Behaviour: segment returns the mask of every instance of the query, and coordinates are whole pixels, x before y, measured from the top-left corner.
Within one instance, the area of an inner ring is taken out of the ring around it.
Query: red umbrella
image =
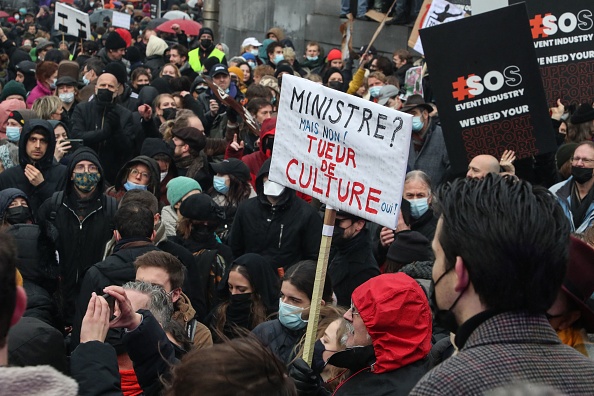
[[[170,26],[177,24],[184,33],[189,36],[199,36],[199,31],[202,27],[201,24],[192,20],[180,19],[173,19],[175,20],[170,20],[161,24],[156,29],[163,32],[175,34],[176,32]]]
[[[0,18],[6,18],[10,16],[9,14],[4,11],[0,10]]]

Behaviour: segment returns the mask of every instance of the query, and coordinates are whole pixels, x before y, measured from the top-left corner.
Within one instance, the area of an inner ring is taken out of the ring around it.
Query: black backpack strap
[[[51,211],[49,216],[49,220],[52,222],[56,220],[57,210],[59,209],[63,202],[64,196],[64,191],[58,191],[60,192],[56,192],[52,195],[51,206]]]

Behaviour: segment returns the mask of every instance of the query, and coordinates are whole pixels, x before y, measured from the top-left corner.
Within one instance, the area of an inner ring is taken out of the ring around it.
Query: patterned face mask
[[[101,177],[100,173],[83,172],[81,173],[74,173],[74,177],[73,181],[76,187],[81,191],[85,193],[91,192],[97,185]]]

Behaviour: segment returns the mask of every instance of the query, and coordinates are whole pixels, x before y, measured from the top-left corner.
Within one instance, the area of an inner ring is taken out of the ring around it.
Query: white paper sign
[[[58,31],[86,40],[91,38],[89,14],[83,12],[59,2],[56,2],[54,28]]]
[[[505,7],[509,5],[508,0],[472,0],[472,11],[473,15],[477,15],[486,12]]]
[[[115,11],[113,11],[112,25],[116,27],[122,27],[120,28],[130,29],[130,15],[128,14]]]
[[[426,16],[419,27],[421,29],[445,23],[464,18],[465,12],[455,5],[443,0],[433,0],[430,8]],[[419,53],[424,54],[420,36],[419,36],[413,48]]]
[[[302,78],[284,74],[269,178],[273,181],[316,198],[337,210],[342,210],[390,228],[396,227],[406,171],[412,128],[412,116],[323,86]]]

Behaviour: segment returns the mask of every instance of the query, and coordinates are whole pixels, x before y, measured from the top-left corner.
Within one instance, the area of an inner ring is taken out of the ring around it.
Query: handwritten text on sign
[[[412,116],[320,85],[294,76],[284,75],[270,174],[271,180],[314,197],[338,210],[343,210],[379,224],[395,228],[397,221],[397,216],[401,198],[410,144]]]

